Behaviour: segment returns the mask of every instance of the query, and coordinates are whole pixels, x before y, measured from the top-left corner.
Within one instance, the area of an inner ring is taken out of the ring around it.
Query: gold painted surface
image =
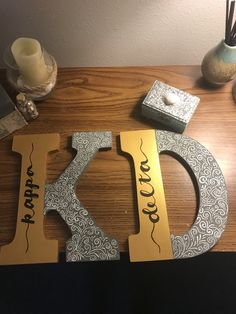
[[[48,152],[58,149],[59,145],[59,134],[42,134],[40,135],[29,135],[15,136],[13,140],[13,151],[20,153],[22,155],[20,189],[15,237],[11,243],[2,247],[0,251],[0,264],[20,264],[39,263],[58,262],[58,240],[47,240],[44,235],[44,215],[43,215],[47,157]]]
[[[138,234],[129,236],[129,250],[130,258],[131,262],[171,259],[173,258],[172,248],[170,234],[164,191],[159,160],[159,154],[157,150],[157,146],[155,132],[154,130],[145,130],[141,131],[120,132],[121,146],[122,150],[132,156],[134,164],[138,206],[139,220],[140,230]]]

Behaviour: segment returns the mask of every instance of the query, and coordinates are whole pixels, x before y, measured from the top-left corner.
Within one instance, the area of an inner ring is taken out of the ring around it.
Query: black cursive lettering
[[[31,220],[32,216],[29,214],[25,214],[23,219],[21,219],[21,223],[22,222],[29,224],[34,224],[35,223],[34,220]]]
[[[34,191],[38,189],[39,189],[39,185],[33,183],[33,178],[34,176],[32,160],[32,154],[34,150],[34,146],[32,142],[32,150],[29,157],[30,164],[28,168],[26,173],[28,177],[26,180],[25,185],[26,188],[24,194],[25,202],[24,200],[24,205],[26,209],[30,210],[30,213],[25,214],[23,218],[21,220],[22,223],[26,223],[27,224],[26,233],[25,235],[27,244],[26,249],[26,254],[29,248],[28,232],[30,224],[34,224],[35,222],[32,218],[34,217],[35,213],[34,208],[35,204],[34,203],[34,199],[36,199],[40,196]]]
[[[140,195],[146,198],[148,198],[146,205],[142,210],[143,215],[144,214],[149,216],[148,217],[151,223],[153,223],[153,228],[151,233],[151,237],[152,241],[156,244],[159,250],[160,253],[161,249],[159,245],[155,240],[153,235],[154,233],[156,224],[160,219],[159,215],[157,214],[158,210],[156,203],[156,200],[154,196],[155,192],[155,190],[152,184],[151,183],[151,178],[148,173],[151,169],[151,168],[148,163],[149,161],[146,154],[144,152],[142,148],[143,144],[143,140],[141,139],[140,138],[141,143],[140,144],[140,150],[145,159],[144,160],[140,162],[140,168],[141,174],[139,174],[140,178],[139,177],[139,182],[140,184],[145,186],[145,188],[139,191]],[[151,196],[152,197],[152,201],[150,201]]]

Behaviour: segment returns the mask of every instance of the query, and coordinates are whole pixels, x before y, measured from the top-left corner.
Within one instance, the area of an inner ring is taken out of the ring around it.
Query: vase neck
[[[225,43],[223,39],[215,48],[215,54],[216,54],[218,58],[222,59],[225,63],[236,63],[236,46],[230,46]]]

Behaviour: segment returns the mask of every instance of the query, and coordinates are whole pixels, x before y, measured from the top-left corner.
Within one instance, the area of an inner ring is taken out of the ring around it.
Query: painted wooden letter
[[[112,135],[110,131],[104,132],[84,132],[74,133],[72,139],[72,145],[77,151],[76,156],[65,170],[54,183],[46,185],[45,204],[45,213],[52,210],[56,210],[61,216],[71,230],[72,236],[66,243],[66,258],[67,262],[84,261],[116,260],[120,258],[119,247],[117,240],[106,235],[103,231],[96,223],[87,210],[77,197],[75,190],[81,176],[91,160],[94,158],[99,149],[111,147],[112,139]],[[96,181],[91,189],[96,188]]]
[[[168,259],[172,259],[173,258],[169,227],[166,206],[159,159],[156,141],[155,130],[146,130],[144,131],[122,132],[120,134],[122,150],[126,152],[132,156],[134,162],[136,182],[140,230],[139,234],[129,236],[129,245],[130,261],[144,261]]]
[[[1,247],[0,254],[0,264],[20,264],[39,263],[58,262],[58,240],[47,240],[44,235],[43,229],[44,213],[43,215],[46,169],[47,155],[49,151],[57,150],[59,146],[59,134],[42,134],[40,135],[27,135],[15,136],[13,142],[13,150],[21,154],[22,156],[21,176],[20,185],[18,212],[16,226],[16,231],[14,239],[10,244]]]

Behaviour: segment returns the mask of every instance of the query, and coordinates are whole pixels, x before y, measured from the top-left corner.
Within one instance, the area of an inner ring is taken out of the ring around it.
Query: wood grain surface
[[[48,155],[47,182],[53,182],[67,166],[75,155],[75,151],[71,147],[71,136],[73,132],[109,130],[113,131],[113,145],[111,150],[99,152],[81,177],[77,189],[77,194],[79,198],[106,233],[117,238],[120,244],[121,251],[128,251],[127,240],[128,236],[138,232],[137,207],[132,165],[125,155],[121,153],[119,142],[119,131],[150,129],[164,129],[161,125],[141,116],[141,102],[156,79],[200,97],[200,103],[184,134],[197,140],[207,148],[214,155],[224,174],[228,190],[229,208],[229,216],[227,228],[213,251],[236,251],[236,115],[236,108],[231,95],[232,83],[217,89],[209,86],[202,80],[199,66],[166,66],[159,67],[75,68],[65,68],[59,70],[57,85],[52,95],[46,100],[38,104],[39,118],[14,134],[29,134],[58,132],[61,138],[60,151]],[[170,156],[163,154],[160,158],[171,233],[181,234],[188,230],[195,219],[197,202],[192,181],[188,173],[180,163]],[[10,242],[14,237],[17,213],[21,163],[20,156],[11,150],[13,135],[11,135],[0,141],[0,246]],[[65,242],[70,236],[69,230],[57,213],[51,212],[46,216],[44,225],[47,238],[59,240],[60,251],[65,251]],[[5,80],[5,73],[2,69],[0,73],[0,81],[13,98],[14,96]]]

